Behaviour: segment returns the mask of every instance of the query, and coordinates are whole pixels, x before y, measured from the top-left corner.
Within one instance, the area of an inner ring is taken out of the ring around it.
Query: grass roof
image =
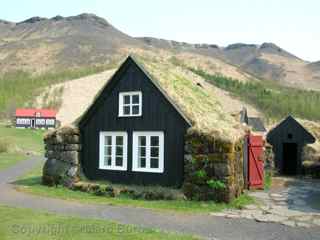
[[[233,141],[238,139],[244,135],[244,128],[237,119],[225,112],[214,93],[214,87],[207,83],[200,77],[192,72],[182,65],[173,63],[170,59],[171,56],[152,51],[147,51],[139,50],[135,51],[131,50],[133,58],[137,63],[152,79],[165,93],[192,123],[192,130],[195,131],[228,141]]]

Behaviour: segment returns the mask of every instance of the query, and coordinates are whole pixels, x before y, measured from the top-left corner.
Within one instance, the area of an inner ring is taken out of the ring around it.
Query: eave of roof
[[[300,127],[310,139],[311,140],[310,143],[314,143],[316,140],[316,138],[300,123],[292,116],[290,114],[289,116],[283,119],[279,124],[275,126],[269,131],[267,135],[267,139],[268,139],[272,138],[275,133],[277,129],[281,128],[287,121],[292,121]]]

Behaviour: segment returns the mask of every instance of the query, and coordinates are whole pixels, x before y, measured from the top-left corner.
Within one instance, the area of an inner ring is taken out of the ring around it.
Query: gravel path
[[[53,213],[90,218],[101,219],[106,219],[125,224],[134,224],[144,227],[155,228],[167,231],[179,232],[197,235],[209,239],[234,240],[232,239],[243,240],[254,240],[258,239],[269,240],[273,239],[290,240],[296,240],[320,239],[320,228],[307,228],[292,227],[270,223],[258,223],[254,220],[242,219],[231,219],[201,214],[182,214],[163,212],[131,207],[122,207],[103,205],[86,204],[37,196],[15,191],[14,187],[10,183],[38,164],[42,160],[34,158],[20,163],[13,167],[0,172],[0,187],[1,191],[0,200],[0,204],[37,210],[42,210]]]

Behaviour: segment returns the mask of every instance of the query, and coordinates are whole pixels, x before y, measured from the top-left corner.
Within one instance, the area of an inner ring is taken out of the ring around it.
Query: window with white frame
[[[164,170],[164,132],[133,132],[133,163],[132,169],[133,171],[146,172],[162,173]]]
[[[119,93],[119,115],[120,117],[124,117],[141,116],[142,114],[142,93],[138,91],[134,91],[136,92],[123,92]]]
[[[117,170],[121,170],[123,171],[127,170],[127,132],[100,132],[100,150],[99,169]]]

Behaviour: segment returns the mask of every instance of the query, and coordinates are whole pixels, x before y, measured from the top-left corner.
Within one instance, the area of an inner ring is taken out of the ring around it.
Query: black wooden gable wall
[[[303,147],[307,144],[315,142],[315,138],[299,123],[291,116],[289,116],[267,134],[267,141],[273,146],[273,150],[275,154],[275,163],[277,167],[281,173],[290,174],[294,174],[301,173],[302,169],[302,155]]]
[[[183,179],[184,143],[184,138],[186,131],[190,126],[186,119],[159,88],[155,84],[145,72],[133,59],[129,57],[112,78],[80,121],[79,124],[82,136],[82,143],[83,147],[81,160],[84,173],[90,179],[105,179],[113,182],[126,183],[168,185],[180,185]],[[154,173],[132,172],[132,135],[133,131],[164,131],[164,173]],[[126,131],[128,134],[128,171],[99,170],[99,135],[101,131]],[[142,117],[118,117],[119,97],[119,92],[142,91]]]

